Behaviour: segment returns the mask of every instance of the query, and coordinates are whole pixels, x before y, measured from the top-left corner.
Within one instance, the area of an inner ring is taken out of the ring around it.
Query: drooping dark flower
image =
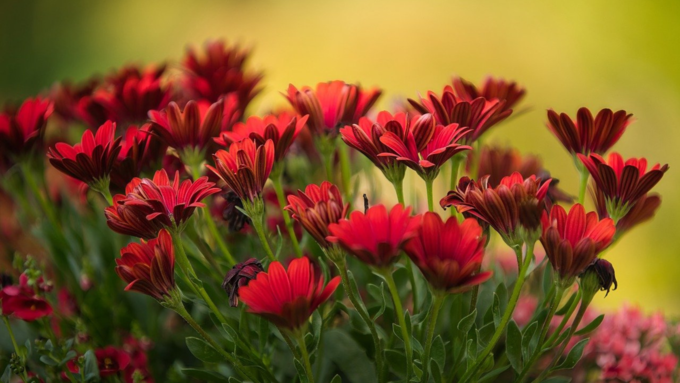
[[[370,110],[381,94],[380,90],[376,88],[367,91],[362,89],[359,85],[351,85],[339,80],[317,84],[316,88],[304,87],[299,90],[291,84],[288,89],[286,97],[296,111],[300,116],[309,115],[307,124],[313,134],[318,135],[334,135],[341,126],[357,123]]]
[[[397,204],[388,212],[384,205],[378,205],[368,208],[366,212],[355,211],[351,213],[349,219],[341,219],[336,223],[332,223],[327,227],[330,234],[326,239],[329,243],[337,243],[349,253],[368,265],[380,268],[388,267],[397,260],[403,250],[406,243],[416,235],[416,231],[420,224],[421,216],[411,217],[411,207],[404,208],[401,204]]]
[[[251,258],[244,262],[236,265],[227,273],[223,282],[222,287],[226,292],[229,297],[230,307],[237,307],[239,302],[239,289],[248,284],[250,280],[254,279],[258,274],[264,270],[261,263],[255,258]]]
[[[237,194],[243,201],[253,201],[260,197],[261,193],[274,165],[275,151],[273,142],[269,139],[262,145],[257,145],[252,139],[247,139],[231,145],[228,151],[224,150],[217,151],[213,156],[215,163],[215,167],[208,165],[207,167],[227,184],[228,188]]]
[[[239,289],[239,297],[248,307],[250,312],[266,319],[281,329],[292,331],[298,329],[305,324],[314,311],[332,295],[340,282],[340,277],[336,276],[326,285],[323,276],[315,272],[307,257],[293,259],[287,270],[278,262],[272,262],[267,271],[258,273],[257,277]]]
[[[121,258],[116,259],[116,271],[120,278],[128,284],[124,290],[128,291],[136,291],[150,296],[161,301],[175,289],[174,270],[175,257],[172,239],[167,230],[161,229],[157,238],[139,243],[131,243],[120,251]]]
[[[576,121],[574,121],[565,113],[558,114],[552,110],[548,110],[548,128],[560,141],[565,148],[573,155],[578,153],[586,155],[593,153],[601,155],[608,151],[619,139],[632,121],[632,114],[627,114],[623,109],[615,112],[609,109],[601,109],[594,119],[588,108],[580,108],[577,113]]]
[[[584,207],[580,204],[574,204],[567,215],[564,208],[558,205],[553,206],[549,214],[545,211],[542,220],[543,232],[541,238],[541,242],[544,248],[553,268],[562,281],[569,283],[577,276],[583,272],[612,241],[615,233],[615,227],[613,222],[609,217],[599,221],[596,212],[586,213]]]
[[[591,265],[588,266],[581,277],[583,279],[587,273],[592,273],[598,278],[600,291],[605,291],[607,292],[605,296],[606,297],[610,291],[613,284],[614,286],[614,290],[616,290],[618,286],[617,279],[616,281],[615,271],[611,263],[606,260],[602,259],[596,258]]]
[[[0,113],[0,156],[2,160],[8,163],[12,163],[17,159],[29,153],[43,137],[47,120],[53,112],[53,104],[48,100],[37,97],[26,99],[18,109],[7,109]]]
[[[483,97],[489,103],[504,101],[500,111],[503,112],[510,110],[524,97],[526,90],[513,81],[507,81],[500,78],[487,77],[487,78],[480,88],[460,77],[453,78],[453,87],[456,94],[460,99],[471,102],[480,97]]]
[[[223,198],[225,199],[226,203],[222,213],[222,217],[227,223],[230,232],[237,232],[243,229],[246,224],[250,224],[250,218],[237,208],[243,209],[244,207],[242,200],[235,192],[231,191],[223,194]]]
[[[458,293],[463,292],[489,279],[493,275],[491,271],[483,272],[479,271],[482,264],[486,240],[481,227],[474,219],[470,218],[459,224],[456,217],[450,217],[445,223],[437,213],[427,212],[423,215],[422,223],[417,230],[416,235],[405,247],[405,252],[414,263],[421,271],[428,282],[435,290],[451,293]]]

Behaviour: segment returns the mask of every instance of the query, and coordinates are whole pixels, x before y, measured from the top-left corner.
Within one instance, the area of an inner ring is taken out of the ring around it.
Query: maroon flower
[[[384,205],[377,205],[370,208],[364,213],[357,211],[351,213],[349,219],[341,219],[336,223],[332,223],[327,227],[330,234],[326,239],[329,243],[337,243],[348,252],[367,264],[379,268],[384,268],[389,266],[397,260],[407,242],[416,235],[416,231],[420,224],[420,216],[411,217],[411,208],[405,208],[400,204],[396,204],[389,213]]]
[[[96,87],[101,83],[100,79],[96,78],[90,78],[81,83],[74,83],[67,81],[54,84],[49,93],[49,99],[53,101],[54,105],[54,113],[63,121],[67,123],[77,120],[81,118],[78,108],[78,104],[82,98],[91,96]],[[99,118],[105,121],[103,109]],[[97,113],[93,111],[91,113]]]
[[[273,168],[275,153],[274,145],[272,140],[268,140],[262,145],[256,145],[254,141],[248,139],[233,144],[229,147],[229,151],[221,150],[212,155],[215,161],[215,167],[207,166],[210,170],[222,179],[232,191],[234,191],[243,201],[253,201],[260,197],[265,184]]]
[[[330,234],[328,227],[331,223],[336,223],[347,215],[349,204],[343,204],[342,196],[337,186],[325,180],[320,186],[313,184],[308,185],[304,192],[298,189],[298,195],[289,195],[287,198],[289,204],[284,209],[290,213],[293,219],[300,223],[305,229],[317,242],[323,249],[332,246],[326,239]]]
[[[200,201],[206,197],[219,192],[220,188],[215,188],[213,183],[208,181],[208,177],[202,177],[195,181],[185,180],[180,184],[179,173],[176,173],[173,182],[171,183],[165,170],[156,171],[153,179],[143,179],[135,178],[126,186],[126,195],[116,195],[113,199],[114,204],[105,210],[108,227],[119,233],[149,239],[156,237],[161,229],[165,228],[181,230],[196,208],[206,206]]]
[[[316,135],[328,134],[332,135],[336,133],[336,129],[344,125],[357,123],[371,108],[380,96],[382,92],[376,88],[367,91],[362,89],[359,85],[351,85],[341,81],[333,81],[324,83],[318,83],[315,89],[304,87],[299,90],[291,84],[286,95],[288,100],[299,115],[309,115],[308,125],[312,133]]]
[[[95,354],[97,361],[100,377],[104,378],[106,377],[115,375],[125,370],[131,362],[131,357],[123,350],[112,346],[108,346],[104,348],[95,350]],[[79,368],[75,362],[78,358],[74,358],[67,362],[67,367],[71,373],[79,374]]]
[[[175,289],[174,272],[175,259],[172,238],[166,230],[161,229],[157,238],[139,243],[131,243],[120,251],[121,258],[116,259],[116,271],[120,278],[128,284],[124,290],[128,291],[136,291],[150,296],[161,301]]]
[[[247,285],[249,281],[255,278],[258,274],[264,270],[261,263],[255,258],[251,258],[244,262],[236,265],[227,273],[223,282],[222,287],[225,290],[229,297],[230,307],[238,307],[239,289]]]
[[[225,203],[221,205],[220,213],[222,218],[226,221],[230,232],[236,232],[241,231],[246,224],[250,224],[250,218],[237,208],[243,209],[244,207],[242,200],[234,191],[230,191],[221,195],[225,201]]]
[[[614,285],[614,290],[617,290],[618,284],[615,275],[615,271],[611,263],[606,260],[602,259],[596,258],[591,265],[587,267],[583,274],[592,273],[596,275],[600,285],[600,291],[607,291],[605,298],[611,290],[611,286]]]
[[[445,224],[439,215],[428,211],[422,218],[422,224],[417,230],[416,236],[405,245],[405,252],[421,271],[432,287],[439,291],[453,293],[463,292],[474,286],[482,283],[491,277],[492,272],[479,272],[482,264],[486,239],[479,224],[473,219],[467,219],[460,225],[455,217],[450,217]]]
[[[23,274],[18,285],[10,285],[3,287],[0,291],[1,315],[12,315],[25,321],[33,321],[51,315],[53,310],[50,304],[43,298],[37,295],[34,289],[28,285],[28,279]]]
[[[53,112],[53,105],[50,101],[38,97],[34,99],[30,98],[26,99],[17,110],[7,109],[0,114],[0,149],[2,153],[3,160],[13,162],[19,157],[28,154],[34,147],[38,141],[42,139],[46,125],[46,121]]]
[[[548,110],[548,128],[560,141],[565,148],[572,154],[580,153],[586,155],[593,153],[602,155],[610,149],[619,139],[627,127],[632,121],[632,114],[627,114],[623,109],[613,113],[611,109],[602,109],[594,119],[588,108],[580,108],[577,113],[576,121],[574,121],[565,113],[558,114],[552,110]]]
[[[100,188],[104,187],[108,188],[109,177],[121,148],[120,144],[121,138],[115,138],[116,124],[108,121],[97,129],[96,136],[90,129],[84,132],[80,143],[73,146],[61,142],[56,144],[54,148],[50,148],[47,153],[47,157],[52,165],[63,173],[86,183],[92,187]]]
[[[606,206],[609,216],[617,222],[626,215],[631,208],[660,181],[664,174],[668,169],[668,165],[654,165],[648,172],[647,167],[647,161],[644,157],[639,159],[633,158],[624,161],[619,153],[611,153],[606,162],[599,154],[592,154],[588,157],[581,154],[577,154],[582,163],[590,173],[596,186],[604,196]]]
[[[503,112],[510,110],[523,98],[526,92],[524,88],[520,87],[515,81],[509,82],[502,79],[496,79],[492,77],[488,77],[480,88],[460,77],[453,78],[453,87],[456,94],[460,99],[470,102],[482,96],[487,102],[487,104],[499,101],[504,101],[501,110]]]
[[[150,133],[151,124],[146,124],[139,128],[134,125],[129,126],[122,138],[119,154],[110,175],[112,185],[121,190],[134,178],[139,176],[143,168],[152,162],[160,160],[166,149],[165,145],[161,143],[159,139]]]

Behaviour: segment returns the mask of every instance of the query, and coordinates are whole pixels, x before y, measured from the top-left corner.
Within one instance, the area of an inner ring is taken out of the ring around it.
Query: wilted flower
[[[326,239],[329,243],[337,243],[348,252],[370,266],[381,268],[388,267],[397,260],[403,250],[405,244],[416,235],[416,231],[420,224],[420,216],[410,217],[411,207],[404,208],[401,204],[397,204],[388,212],[384,205],[378,205],[371,207],[364,213],[357,211],[351,213],[349,219],[341,219],[336,223],[332,223],[327,227],[330,234]]]
[[[416,235],[405,247],[405,252],[414,263],[421,271],[431,286],[438,291],[453,293],[463,292],[489,279],[493,275],[491,271],[479,272],[482,263],[486,239],[479,224],[473,219],[468,219],[459,224],[456,217],[450,217],[445,224],[437,213],[427,212],[423,215],[422,224],[418,229]]]
[[[588,278],[588,274],[595,276],[598,283],[598,290],[605,291],[607,292],[605,296],[607,296],[610,291],[612,285],[614,285],[614,290],[616,290],[618,286],[614,269],[611,263],[603,259],[596,258],[585,270],[580,279]]]
[[[226,292],[229,297],[230,307],[238,307],[239,289],[248,284],[250,280],[254,279],[258,273],[264,270],[261,263],[255,258],[251,258],[244,262],[237,264],[227,273],[223,282],[222,287]]]
[[[520,87],[515,81],[506,81],[502,79],[496,79],[492,77],[488,77],[480,88],[460,77],[453,78],[453,86],[456,96],[463,100],[471,102],[482,96],[487,102],[487,104],[500,101],[504,101],[501,108],[500,112],[504,112],[513,108],[524,96],[526,92],[524,88]]]
[[[128,284],[125,289],[140,292],[161,301],[175,289],[174,270],[175,259],[172,238],[166,230],[161,229],[157,238],[139,243],[131,243],[120,251],[121,258],[116,259],[116,271],[120,278]]]
[[[224,150],[217,151],[213,156],[215,163],[215,167],[208,165],[207,167],[224,181],[229,189],[236,193],[243,201],[253,201],[259,198],[273,167],[275,155],[275,149],[272,141],[268,140],[262,145],[257,145],[254,141],[247,139],[231,145],[228,151]]]
[[[346,217],[349,208],[349,204],[343,204],[342,196],[337,186],[325,180],[320,186],[311,184],[306,187],[304,192],[299,190],[297,195],[289,195],[287,198],[289,204],[284,209],[291,213],[292,218],[300,223],[305,229],[317,242],[323,248],[327,248],[332,245],[325,239],[330,235],[328,228],[330,224],[339,222],[342,218]]]
[[[237,208],[245,208],[242,201],[235,192],[229,191],[221,196],[224,198],[225,202],[223,209],[221,212],[222,217],[227,223],[230,232],[237,232],[243,229],[246,224],[250,223],[250,218]]]
[[[611,109],[602,109],[594,119],[588,108],[580,108],[577,113],[577,117],[575,122],[565,113],[558,114],[552,110],[548,110],[548,128],[560,141],[565,148],[572,154],[581,154],[588,155],[592,153],[603,154],[609,150],[619,139],[625,131],[626,127],[632,122],[632,114],[627,114],[623,109],[613,113]]]
[[[42,139],[45,129],[47,120],[53,112],[53,104],[48,100],[37,97],[35,99],[31,98],[26,99],[17,110],[7,109],[0,114],[0,148],[1,152],[0,156],[3,160],[13,162],[18,158],[29,153],[34,147],[38,141]]]
[[[143,179],[135,178],[126,186],[126,195],[116,195],[113,199],[113,205],[105,209],[108,227],[119,233],[149,239],[156,237],[162,228],[181,229],[197,207],[205,207],[200,201],[206,197],[219,192],[220,188],[215,188],[213,183],[208,181],[208,177],[202,177],[195,181],[185,180],[180,184],[179,173],[176,173],[172,184],[165,170],[156,171],[153,179]]]
[[[251,313],[258,315],[268,320],[281,329],[293,331],[303,326],[316,309],[332,295],[340,282],[340,277],[335,276],[326,286],[322,275],[318,275],[311,266],[308,257],[293,259],[287,270],[277,261],[271,263],[267,271],[258,273],[257,277],[239,289],[239,298],[248,306]]]

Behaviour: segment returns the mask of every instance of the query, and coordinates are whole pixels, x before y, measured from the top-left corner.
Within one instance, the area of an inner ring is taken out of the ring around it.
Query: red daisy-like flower
[[[33,321],[51,315],[53,310],[50,304],[43,298],[37,295],[35,290],[28,284],[28,278],[22,274],[19,285],[10,285],[3,287],[0,291],[0,300],[2,315],[12,315],[25,321]]]
[[[91,130],[86,130],[83,134],[81,142],[72,146],[61,142],[56,144],[54,148],[50,148],[47,153],[47,157],[52,165],[63,173],[86,183],[91,186],[107,186],[110,175],[121,149],[120,143],[122,138],[115,138],[116,124],[108,120],[93,134]],[[106,181],[107,185],[98,185],[101,181]]]
[[[489,176],[484,176],[477,182],[473,181],[466,177],[461,178],[457,189],[449,192],[439,203],[444,208],[455,206],[458,211],[468,217],[474,217],[487,223],[497,231],[508,245],[514,246],[524,243],[520,227],[531,233],[539,227],[542,213],[545,209],[545,199],[551,180],[542,181],[534,175],[525,178],[517,172],[502,179],[497,187],[491,187],[488,182]]]
[[[578,153],[579,159],[590,173],[597,188],[603,193],[608,214],[617,222],[646,194],[659,182],[668,169],[668,165],[661,165],[657,163],[648,170],[646,158],[631,158],[625,161],[619,153],[611,153],[606,161],[599,154],[592,154],[587,157]]]
[[[406,243],[416,235],[416,231],[420,224],[420,216],[411,217],[411,207],[405,209],[401,204],[397,204],[388,212],[384,205],[377,205],[369,208],[366,213],[355,211],[351,213],[349,219],[342,219],[337,223],[332,223],[327,227],[331,235],[326,238],[329,243],[337,243],[352,255],[369,265],[379,268],[384,268],[389,266],[397,260]]]
[[[332,246],[326,239],[330,234],[328,227],[331,223],[336,223],[346,216],[349,208],[349,204],[343,204],[342,196],[337,186],[325,180],[321,185],[309,184],[304,191],[298,190],[298,195],[289,195],[287,198],[289,204],[284,209],[290,213],[293,219],[300,223],[305,229],[317,242],[323,249]]]
[[[249,117],[246,123],[236,123],[232,131],[222,132],[220,136],[214,140],[219,145],[227,147],[233,143],[242,141],[248,139],[252,139],[259,145],[264,145],[267,140],[272,140],[275,150],[275,161],[278,162],[283,159],[294,141],[307,122],[308,116],[304,116],[300,118],[296,117],[284,112],[278,115],[269,115],[263,118],[254,116]]]
[[[410,99],[408,101],[420,114],[430,113],[435,117],[438,124],[443,125],[457,124],[462,127],[468,128],[464,137],[462,137],[462,141],[466,143],[471,143],[475,141],[484,133],[494,125],[504,120],[512,113],[512,109],[505,108],[506,100],[491,101],[483,97],[478,97],[473,100],[468,100],[458,97],[451,86],[446,86],[440,96],[433,92],[429,91],[426,98],[421,97],[420,102]]]
[[[630,230],[634,227],[647,221],[653,218],[661,203],[661,197],[657,194],[646,194],[639,199],[630,209],[616,224],[616,232],[615,236],[619,237]],[[610,218],[607,208],[606,198],[600,189],[595,185],[591,185],[591,194],[595,204],[596,210],[600,219],[606,218]]]
[[[112,346],[108,346],[104,348],[95,350],[95,356],[97,361],[100,377],[104,378],[106,377],[115,375],[125,370],[131,362],[131,357],[123,350]],[[67,362],[67,367],[71,373],[79,374],[79,368],[76,362],[77,358],[74,358]]]
[[[26,99],[17,110],[7,109],[0,114],[0,149],[5,160],[12,161],[19,157],[28,153],[32,150],[38,141],[43,138],[47,120],[53,112],[53,104],[48,100],[37,97],[35,99],[31,98]]]
[[[604,154],[617,142],[632,121],[632,114],[628,114],[623,109],[615,112],[609,109],[601,109],[594,119],[588,108],[580,108],[577,113],[576,121],[574,121],[565,113],[558,114],[552,110],[548,110],[548,128],[560,141],[565,148],[572,154],[578,153],[587,155],[591,153]]]
[[[249,311],[268,320],[281,329],[293,331],[303,326],[316,309],[332,295],[340,282],[340,277],[333,277],[326,286],[322,276],[315,272],[307,257],[293,259],[287,270],[278,262],[272,262],[267,272],[261,272],[245,286],[239,289],[240,299],[249,307]]]
[[[250,280],[254,279],[257,275],[259,273],[263,271],[262,264],[255,258],[251,258],[244,262],[236,265],[227,273],[223,282],[222,287],[225,290],[229,297],[230,307],[238,307],[239,289],[248,284]]]
[[[358,85],[353,85],[338,80],[334,81],[318,83],[315,89],[304,87],[299,90],[291,84],[288,89],[286,97],[299,115],[310,115],[307,124],[312,132],[317,135],[330,134],[335,134],[337,129],[344,125],[357,123],[370,109],[381,95],[381,91],[376,88],[369,90],[364,90]]]
[[[541,242],[554,269],[563,281],[568,282],[583,272],[612,241],[615,233],[615,227],[613,221],[608,218],[599,221],[596,212],[586,213],[584,207],[580,204],[574,204],[567,215],[564,208],[558,205],[553,206],[549,214],[545,211],[542,218],[543,233],[541,237]]]
[[[90,78],[81,83],[74,83],[67,81],[54,84],[50,90],[48,98],[54,102],[54,113],[62,120],[66,123],[80,119],[80,115],[78,109],[78,103],[82,98],[91,96],[96,87],[100,84],[101,80],[97,78]],[[99,119],[105,119],[103,109]]]
[[[197,52],[193,47],[189,47],[183,60],[183,65],[186,69],[182,81],[183,89],[187,91],[190,99],[203,99],[214,102],[227,95],[235,95],[239,106],[239,110],[243,111],[254,97],[260,92],[258,85],[263,76],[261,72],[251,73],[246,72],[246,66],[250,53],[250,49],[243,49],[237,45],[228,45],[222,40],[206,42],[202,52]]]
[[[201,201],[206,197],[219,192],[219,188],[214,187],[214,183],[208,181],[208,177],[202,177],[195,181],[186,180],[181,183],[178,171],[172,183],[164,169],[155,173],[153,179],[145,179],[135,178],[126,186],[126,195],[117,195],[113,197],[113,206],[106,208],[105,213],[108,225],[113,231],[123,234],[149,239],[156,237],[162,228],[181,229],[196,209],[205,206]]]
[[[439,215],[428,211],[422,218],[422,224],[418,227],[415,237],[405,245],[405,252],[423,274],[433,288],[440,291],[452,293],[462,292],[489,279],[493,275],[491,271],[479,272],[483,259],[486,240],[481,226],[472,217],[459,224],[455,217],[451,217],[444,223]]]
[[[504,101],[500,111],[503,112],[510,110],[524,97],[526,90],[513,81],[508,81],[498,78],[488,77],[480,88],[460,77],[453,78],[453,87],[457,96],[462,99],[470,102],[482,96],[489,103],[500,101]]]
[[[157,238],[139,243],[131,243],[120,251],[121,258],[116,259],[116,271],[120,278],[128,284],[124,290],[128,291],[136,291],[150,296],[160,301],[166,296],[175,288],[174,267],[175,259],[172,238],[166,229],[161,229]]]
[[[129,182],[140,174],[143,168],[151,162],[160,159],[166,150],[166,146],[156,137],[151,134],[150,124],[146,124],[139,128],[134,125],[129,126],[122,138],[120,151],[111,173],[111,183],[122,191]]]
[[[260,197],[265,184],[272,170],[275,156],[275,151],[273,141],[268,139],[263,145],[256,145],[253,140],[247,139],[230,145],[228,152],[225,150],[218,150],[213,156],[215,163],[215,167],[207,166],[210,170],[222,179],[232,191],[236,193],[242,200],[253,201]]]
[[[463,151],[473,149],[469,146],[458,144],[459,140],[468,132],[468,128],[462,128],[457,124],[451,124],[446,126],[438,125],[434,128],[429,140],[418,142],[413,131],[407,133],[405,139],[390,131],[385,132],[380,138],[381,143],[390,148],[390,152],[380,153],[379,156],[392,157],[398,161],[415,170],[423,179],[432,180],[437,177],[441,166],[447,162],[453,156]],[[434,124],[430,114],[425,114],[419,118],[430,120]],[[426,138],[424,132],[419,138]]]

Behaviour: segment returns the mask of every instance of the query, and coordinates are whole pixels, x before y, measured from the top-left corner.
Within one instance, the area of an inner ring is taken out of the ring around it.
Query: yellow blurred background
[[[265,91],[256,100],[251,113],[285,103],[279,94],[288,84],[303,85],[334,79],[380,86],[385,92],[378,108],[388,108],[397,97],[414,97],[431,89],[439,92],[455,73],[477,83],[488,74],[516,80],[529,90],[523,104],[532,110],[494,129],[486,141],[514,145],[524,152],[537,153],[565,189],[576,195],[578,177],[569,157],[544,126],[546,108],[574,115],[578,107],[626,109],[637,118],[615,148],[625,156],[645,156],[652,162],[670,163],[671,169],[655,189],[664,199],[656,218],[625,236],[606,256],[616,267],[620,288],[596,304],[610,309],[626,301],[641,304],[647,311],[658,310],[680,315],[680,234],[678,230],[680,207],[677,198],[680,136],[680,1],[500,1],[370,1],[362,0],[326,1],[189,1],[185,2],[118,0],[97,2],[83,1],[3,1],[0,5],[0,101],[14,100],[37,93],[54,82],[67,78],[78,80],[130,62],[178,61],[188,44],[197,45],[210,38],[224,38],[255,47],[252,65],[265,71]]]

